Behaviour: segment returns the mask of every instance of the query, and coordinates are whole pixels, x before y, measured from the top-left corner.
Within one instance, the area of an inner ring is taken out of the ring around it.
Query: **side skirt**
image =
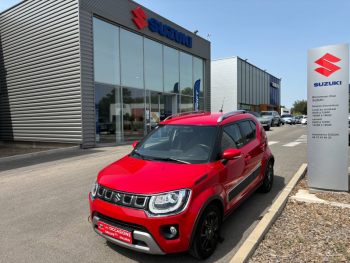
[[[245,197],[233,208],[224,216],[223,221],[225,221],[234,210],[235,212],[236,208],[237,208],[252,194],[262,185],[263,181],[262,181],[247,195],[245,196],[247,197]]]

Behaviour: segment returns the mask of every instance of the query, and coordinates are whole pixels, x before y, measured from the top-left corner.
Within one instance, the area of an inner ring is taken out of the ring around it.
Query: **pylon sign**
[[[349,191],[348,162],[349,128],[349,63],[349,44],[342,44],[316,48],[308,50],[308,55],[307,104],[307,139],[308,143],[307,147],[308,151],[308,184],[310,188],[329,190],[345,191]]]

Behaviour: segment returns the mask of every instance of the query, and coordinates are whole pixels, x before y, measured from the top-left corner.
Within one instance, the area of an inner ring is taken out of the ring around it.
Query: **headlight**
[[[92,200],[94,200],[96,196],[98,188],[98,184],[96,181],[93,187],[90,192]]]
[[[179,190],[161,194],[157,195],[151,197],[149,203],[149,211],[148,216],[165,216],[174,215],[183,212],[186,208],[188,204],[190,198],[191,190],[183,189],[184,190]]]

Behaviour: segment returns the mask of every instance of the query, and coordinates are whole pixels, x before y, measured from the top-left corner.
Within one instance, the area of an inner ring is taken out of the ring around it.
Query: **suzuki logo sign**
[[[340,61],[342,60],[328,53],[327,54],[323,56],[323,57],[316,61],[314,62],[317,64],[323,67],[324,68],[319,68],[315,69],[315,71],[327,77],[341,68],[329,62],[331,62],[335,63]]]
[[[192,37],[188,36],[185,34],[179,31],[174,28],[159,21],[154,18],[149,18],[148,20],[148,24],[147,24],[146,20],[148,17],[140,7],[136,8],[138,9],[132,10],[133,15],[134,13],[135,18],[132,19],[133,21],[140,30],[147,26],[148,25],[149,29],[153,32],[157,32],[162,36],[166,37],[176,42],[186,46],[190,48],[192,48]]]
[[[146,18],[147,20],[147,16],[144,12],[140,7],[136,8],[138,9],[132,10],[132,12],[135,16],[136,17],[132,19],[138,28],[141,29],[148,25],[147,24],[145,20]]]

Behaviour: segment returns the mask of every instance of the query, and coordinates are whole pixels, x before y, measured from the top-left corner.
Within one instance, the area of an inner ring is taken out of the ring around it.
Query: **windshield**
[[[195,164],[202,163],[206,163],[210,154],[217,126],[210,126],[180,125],[158,125],[141,143],[140,142],[132,153],[132,157],[140,159],[145,159],[149,160],[184,163],[186,162]]]
[[[261,117],[261,115],[255,112],[248,112],[251,114],[255,116],[256,117]]]
[[[261,112],[260,115],[264,116],[271,115],[272,115],[272,112]]]
[[[291,117],[293,116],[288,114],[286,115],[282,115],[281,118],[286,118]]]

